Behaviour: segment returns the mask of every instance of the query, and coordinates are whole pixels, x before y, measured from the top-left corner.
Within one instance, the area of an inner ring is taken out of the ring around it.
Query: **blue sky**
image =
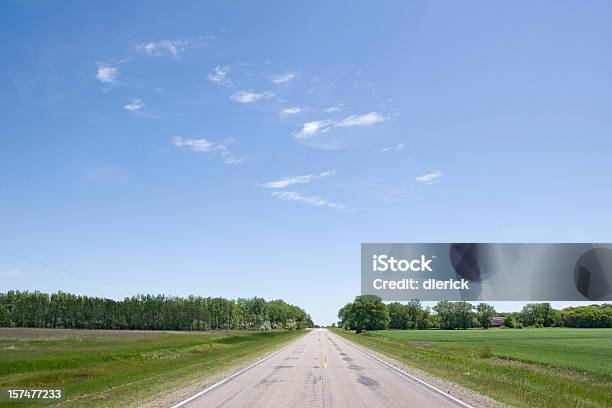
[[[609,2],[388,2],[382,7],[371,2],[218,2],[157,2],[66,2],[4,1],[0,7],[0,31],[4,51],[0,66],[0,251],[0,289],[60,290],[117,298],[139,292],[210,296],[283,298],[306,308],[318,323],[333,322],[337,309],[358,293],[360,242],[611,242],[612,6]],[[56,270],[10,255],[6,251],[54,266]]]

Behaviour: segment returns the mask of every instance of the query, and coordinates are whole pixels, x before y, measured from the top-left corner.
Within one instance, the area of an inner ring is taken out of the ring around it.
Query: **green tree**
[[[555,315],[554,310],[549,303],[530,303],[525,305],[518,316],[519,319],[524,326],[538,326],[549,327],[553,325],[555,321]]]
[[[350,324],[350,319],[352,315],[352,303],[348,303],[340,309],[339,310],[337,316],[340,319],[339,326],[345,329],[345,330],[349,330]]]
[[[479,303],[476,307],[476,311],[477,319],[480,325],[484,329],[488,329],[491,323],[491,319],[495,316],[496,312],[493,306],[486,303]]]
[[[444,300],[437,303],[433,308],[437,315],[437,319],[441,329],[466,329],[472,326],[473,311],[473,305],[467,302],[452,302]]]
[[[406,306],[409,320],[409,328],[414,329],[418,327],[419,318],[422,313],[423,309],[422,309],[420,300],[416,298],[412,298]]]
[[[444,300],[437,303],[433,308],[433,309],[437,316],[437,322],[440,328],[445,329],[450,329],[454,328],[454,318],[452,308],[452,302]]]
[[[9,310],[6,306],[1,303],[0,304],[0,327],[9,327],[11,324],[11,316]]]
[[[390,318],[387,308],[380,297],[373,295],[362,295],[356,297],[353,303],[348,304],[339,310],[338,315],[344,326],[345,324],[359,333],[365,330],[382,330],[388,327]]]
[[[454,328],[465,329],[472,327],[473,308],[474,308],[472,304],[468,302],[454,302],[452,308],[456,327]]]
[[[561,312],[563,323],[566,327],[587,328],[599,328],[612,327],[612,304],[604,304],[600,305],[594,305],[564,308]]]
[[[431,311],[429,307],[420,310],[417,320],[417,328],[423,330],[432,328],[432,322]]]
[[[399,329],[404,330],[409,328],[409,321],[410,317],[409,315],[408,308],[404,305],[398,302],[394,302],[387,305],[387,309],[389,314],[389,328],[394,329]]]
[[[311,317],[300,307],[278,300],[268,302],[261,298],[239,299],[237,302],[229,299],[191,296],[185,298],[160,295],[136,295],[119,301],[115,300],[76,295],[60,292],[49,295],[38,292],[9,291],[5,294],[0,293],[0,325],[13,325],[19,327],[40,327],[94,329],[181,330],[198,330],[251,328],[255,329],[271,327],[270,321],[278,328],[291,328],[300,329],[314,326]]]

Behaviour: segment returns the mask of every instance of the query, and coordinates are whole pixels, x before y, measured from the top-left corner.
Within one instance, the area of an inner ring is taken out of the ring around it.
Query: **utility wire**
[[[34,264],[41,266],[45,268],[53,270],[82,279],[99,283],[115,288],[125,291],[128,291],[128,289],[96,278],[94,278],[68,270],[63,268],[57,267],[48,263],[44,262],[25,256],[16,253],[11,251],[0,248],[0,253],[16,258],[27,261]]]

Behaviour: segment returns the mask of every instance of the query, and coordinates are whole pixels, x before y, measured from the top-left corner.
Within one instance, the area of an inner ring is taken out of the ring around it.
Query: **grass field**
[[[501,329],[452,331],[381,331],[358,335],[340,330],[335,332],[358,343],[434,375],[451,380],[513,406],[522,407],[612,407],[612,329],[579,329],[548,328],[542,329],[505,330]]]
[[[65,407],[91,407],[124,406],[147,399],[169,389],[183,385],[193,380],[209,375],[277,348],[303,334],[295,331],[254,332],[163,332],[113,331],[88,331],[52,329],[0,329],[0,388],[56,387],[64,389],[67,400],[55,405]],[[19,403],[12,406],[41,406],[41,403]],[[3,402],[0,407],[10,406],[8,402]]]

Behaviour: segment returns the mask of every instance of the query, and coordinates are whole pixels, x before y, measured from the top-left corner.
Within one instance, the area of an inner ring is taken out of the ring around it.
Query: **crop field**
[[[0,388],[63,388],[68,399],[55,405],[66,407],[125,406],[149,399],[160,393],[217,372],[232,365],[254,358],[298,337],[302,332],[296,331],[247,332],[243,331],[177,332],[40,329],[8,329],[0,329]],[[38,401],[30,404],[20,403],[13,406],[42,406]],[[11,406],[8,402],[0,402],[0,406]]]
[[[335,331],[351,340],[436,376],[451,380],[513,406],[526,407],[612,407],[612,329],[588,329],[546,328],[542,329],[500,329],[480,330],[378,331],[360,335],[340,330]]]

